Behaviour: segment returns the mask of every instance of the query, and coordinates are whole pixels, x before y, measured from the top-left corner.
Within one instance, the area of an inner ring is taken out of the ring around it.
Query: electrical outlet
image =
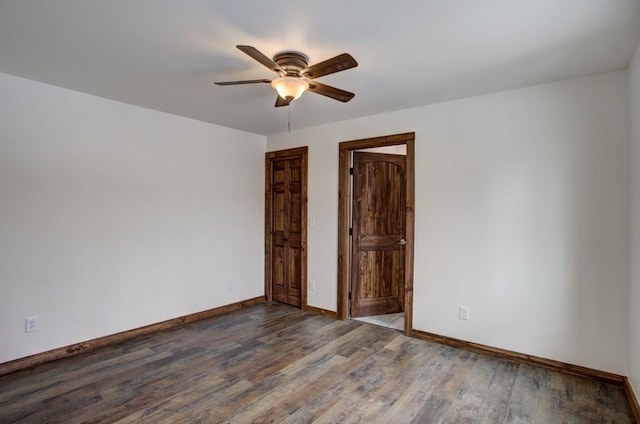
[[[469,307],[461,305],[459,307],[459,319],[464,320],[468,320],[469,318]]]
[[[310,280],[309,283],[309,290],[311,291],[315,291],[316,287],[316,285],[315,280]]]
[[[34,332],[38,330],[38,318],[37,316],[33,316],[31,317],[26,317],[25,320],[25,333],[27,333]]]

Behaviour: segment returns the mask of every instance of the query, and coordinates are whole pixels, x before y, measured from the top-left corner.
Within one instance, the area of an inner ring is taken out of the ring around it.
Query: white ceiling
[[[267,136],[287,131],[287,107],[274,109],[275,93],[268,84],[221,87],[213,85],[214,81],[271,78],[276,75],[234,47],[238,44],[252,45],[270,57],[281,50],[305,51],[313,64],[347,51],[360,63],[357,68],[324,77],[318,81],[357,93],[352,101],[346,104],[307,92],[291,106],[292,130],[331,122],[627,67],[640,34],[640,0],[327,0],[321,1],[225,0],[0,0],[0,72],[11,74],[96,95]]]

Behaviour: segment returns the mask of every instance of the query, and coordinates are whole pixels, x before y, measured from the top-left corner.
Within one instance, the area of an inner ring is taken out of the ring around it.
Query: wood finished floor
[[[263,304],[249,307],[221,316],[37,367],[0,377],[0,423],[223,423],[411,423],[632,423],[630,411],[622,388],[407,337],[397,331],[356,321],[340,321],[277,304]]]

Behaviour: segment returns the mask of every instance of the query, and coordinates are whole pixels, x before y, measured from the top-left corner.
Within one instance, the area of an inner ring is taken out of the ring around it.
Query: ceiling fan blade
[[[347,102],[353,98],[355,94],[347,91],[313,81],[309,83],[309,91],[329,97],[342,102]]]
[[[234,81],[218,82],[213,83],[220,86],[233,85],[251,84],[260,83],[271,83],[271,79],[258,79],[254,80],[246,80]]]
[[[280,74],[284,72],[277,63],[272,60],[268,57],[255,48],[251,46],[241,45],[237,45],[236,47],[269,69]]]
[[[334,57],[306,68],[300,74],[310,79],[314,79],[323,76],[338,72],[358,66],[357,61],[352,56],[347,53],[342,54]]]
[[[276,107],[278,107],[289,106],[291,101],[286,99],[284,99],[278,95],[277,96],[275,106]]]

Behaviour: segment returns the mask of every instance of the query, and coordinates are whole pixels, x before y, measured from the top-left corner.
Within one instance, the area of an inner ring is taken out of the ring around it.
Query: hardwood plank
[[[640,423],[640,404],[639,399],[634,391],[628,378],[625,376],[624,383],[625,392],[627,398],[634,417],[636,421]]]
[[[314,362],[306,364],[305,368],[296,368],[296,372],[290,376],[296,377],[288,380],[289,381],[280,385],[277,389],[265,393],[251,401],[246,403],[235,413],[231,416],[213,417],[216,418],[224,418],[234,422],[253,422],[261,417],[270,416],[276,418],[275,422],[279,422],[287,416],[292,396],[299,395],[300,381],[304,381],[308,384],[312,384],[327,374],[333,369],[344,363],[347,359],[339,355],[327,355]],[[274,412],[273,408],[274,404],[279,406],[279,410]]]
[[[372,350],[368,349],[362,349],[350,357],[342,364],[334,369],[331,377],[337,375],[345,375],[349,377],[336,381],[335,378],[322,378],[317,380],[311,384],[305,384],[303,389],[297,390],[295,395],[287,403],[295,407],[295,409],[287,419],[281,422],[310,422],[322,414],[329,409],[335,408],[335,404],[341,400],[341,395],[349,391],[349,388],[359,384],[361,378],[365,377],[367,370],[371,371],[373,367],[360,368],[358,372],[352,372],[358,367],[362,367],[362,363],[370,358],[374,354]],[[381,353],[382,356],[387,353]]]
[[[73,392],[92,385],[95,387],[101,380],[108,379],[109,384],[115,384],[118,377],[125,378],[146,365],[151,364],[149,369],[156,369],[159,360],[165,359],[173,355],[168,352],[157,354],[149,355],[138,358],[132,355],[126,355],[124,364],[116,365],[108,360],[104,367],[92,366],[87,367],[86,371],[82,369],[70,372],[67,376],[63,375],[48,381],[45,386],[42,382],[38,384],[33,383],[29,386],[32,391],[28,392],[18,392],[13,396],[0,403],[0,408],[10,407],[18,409],[22,408],[27,409],[32,402],[41,402],[46,405],[47,400],[61,394]]]
[[[612,390],[607,386],[600,382],[594,380],[586,381],[571,375],[563,375],[562,377],[565,387],[566,396],[557,399],[554,406],[554,409],[580,418],[584,421],[589,421],[593,422],[601,420],[600,413],[600,405],[605,404],[610,405],[608,412],[608,418],[610,422],[619,422],[631,419],[632,415],[628,405],[624,405],[620,402],[612,402],[613,399],[618,399],[624,397],[624,388],[619,388],[616,390]]]
[[[435,342],[458,348],[472,351],[488,355],[492,355],[518,362],[535,366],[547,368],[560,372],[602,381],[603,382],[619,386],[623,386],[626,377],[616,374],[544,358],[485,345],[445,336],[413,329],[411,332],[411,336],[421,339]]]
[[[542,390],[544,382],[542,378],[542,369],[526,365],[521,365],[512,390],[512,395],[507,413],[506,423],[529,423],[537,418],[537,413],[543,413],[548,417],[548,405],[539,408],[538,403],[542,397]]]
[[[434,396],[453,401],[457,398],[465,383],[467,382],[478,359],[478,355],[470,352],[464,353],[457,349],[446,348],[442,351],[441,358],[446,358],[449,365],[446,369],[442,369],[443,377],[443,382],[436,387],[433,393]]]
[[[377,401],[375,405],[362,414],[363,421],[374,421],[380,417],[402,397],[414,381],[415,377],[423,372],[425,368],[429,367],[442,351],[442,346],[434,346],[433,349],[426,349],[418,346],[418,350],[414,354],[413,346],[405,344],[403,348],[411,347],[403,352],[404,354],[395,360],[389,362],[386,372],[387,378],[383,387],[376,393],[375,397]]]
[[[343,394],[332,403],[324,402],[323,407],[313,412],[320,415],[313,421],[318,423],[331,422],[338,422],[342,423],[357,422],[361,417],[363,412],[371,403],[373,394],[385,381],[380,378],[384,365],[401,353],[400,352],[383,349],[365,360],[354,369],[329,388],[323,397],[330,393]]]
[[[313,418],[318,416],[330,408],[336,410],[335,403],[340,399],[338,394],[349,391],[357,386],[357,391],[371,393],[375,384],[382,384],[383,380],[379,378],[379,370],[392,358],[398,355],[398,352],[385,349],[380,350],[374,349],[370,345],[358,351],[350,357],[349,361],[340,367],[334,374],[349,376],[337,382],[330,378],[319,380],[308,386],[310,390],[299,391],[296,397],[298,409],[290,418],[290,422],[308,422]],[[375,329],[384,332],[384,336],[376,339],[373,343],[379,346],[384,343],[388,345],[392,344],[393,340],[400,337],[399,333],[380,329]],[[394,339],[387,343],[388,338]]]
[[[500,413],[496,414],[494,410],[488,410],[485,400],[489,393],[489,388],[494,379],[496,371],[496,361],[490,358],[483,357],[479,357],[474,361],[473,368],[466,370],[468,373],[462,386],[459,390],[457,396],[452,399],[456,403],[456,408],[451,408],[450,413],[444,418],[443,422],[460,423],[467,423],[476,422],[476,420],[484,415],[500,415]],[[499,422],[503,420],[506,413],[506,408],[498,418],[494,422]],[[436,397],[439,393],[437,389],[433,393]]]
[[[120,343],[127,340],[145,335],[172,328],[196,321],[227,313],[233,310],[265,301],[264,295],[252,299],[248,299],[243,301],[176,318],[103,337],[55,349],[45,352],[7,362],[0,363],[0,376],[59,359],[91,351],[103,347]]]
[[[122,343],[0,377],[0,423],[165,423],[188,422],[364,423],[443,422],[511,423],[522,422],[558,423],[608,422],[633,423],[634,419],[623,387],[543,368],[404,336],[398,331],[352,320],[340,321],[276,303],[262,303],[180,327],[128,340]]]
[[[439,423],[443,421],[450,409],[453,402],[449,400],[440,398],[435,395],[431,395],[426,400],[420,411],[410,423]]]
[[[355,406],[354,413],[349,419],[355,422],[376,422],[393,405],[401,398],[417,376],[423,371],[441,351],[441,346],[433,349],[426,349],[422,346],[407,342],[406,337],[396,339],[404,341],[397,351],[397,355],[393,357],[384,365],[384,369],[378,371],[373,378],[375,385],[368,384],[366,394],[368,401],[361,401]]]
[[[402,395],[381,418],[387,422],[411,422],[421,410],[422,405],[433,393],[437,389],[445,382],[449,375],[444,371],[455,364],[448,359],[457,354],[451,349],[444,349],[439,353],[437,361],[431,361],[428,365],[412,382],[403,392]]]
[[[491,424],[497,422],[502,422],[506,417],[519,365],[510,361],[495,359],[495,358],[490,359],[495,362],[495,371],[487,389],[483,401],[482,413],[479,418],[478,422],[481,423]]]
[[[387,364],[397,359],[400,354],[399,350],[391,350],[386,347],[396,345],[395,340],[400,339],[399,334],[387,331],[387,335],[394,338],[380,350],[376,352],[369,349],[362,349],[349,358],[349,362],[344,364],[343,369],[338,371],[337,375],[345,375],[345,378],[339,380],[327,379],[313,384],[312,389],[307,396],[307,401],[290,417],[289,422],[308,422],[322,415],[330,408],[335,411],[341,408],[335,404],[341,400],[340,394],[356,390],[370,395],[382,384],[387,381],[381,378],[382,370],[387,368]]]
[[[215,404],[236,393],[242,392],[252,386],[252,383],[246,380],[230,381],[220,377],[210,379],[203,384],[195,385],[187,390],[178,393],[166,399],[162,399],[146,408],[138,410],[133,413],[122,418],[116,422],[121,424],[130,423],[136,423],[146,419],[156,422],[166,422],[167,420],[175,422],[179,422],[187,419],[190,414]]]

